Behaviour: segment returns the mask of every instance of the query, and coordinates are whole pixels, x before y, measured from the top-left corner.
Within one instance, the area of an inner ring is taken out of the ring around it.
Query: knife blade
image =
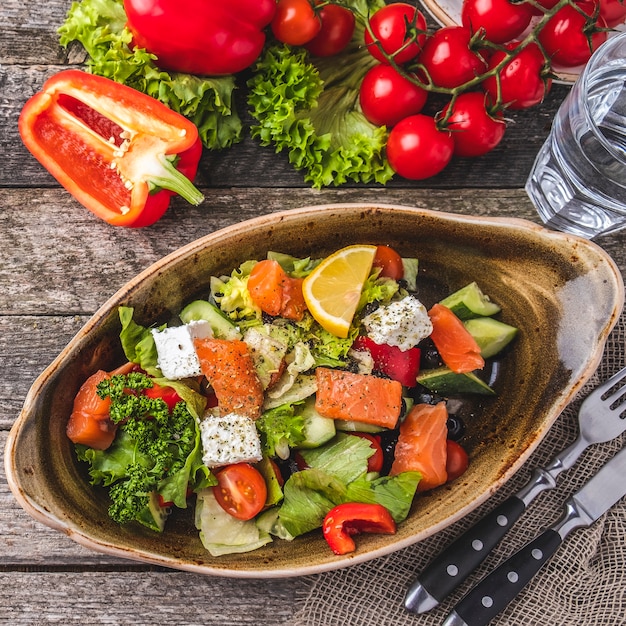
[[[559,521],[526,545],[475,585],[454,608],[444,621],[443,626],[483,626],[487,624],[505,608],[522,590],[554,554],[569,534],[577,528],[589,526],[626,495],[626,446],[612,458],[580,489],[565,502],[564,511]]]

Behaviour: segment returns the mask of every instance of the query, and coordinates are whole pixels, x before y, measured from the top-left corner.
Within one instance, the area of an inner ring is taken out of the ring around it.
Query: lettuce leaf
[[[234,76],[201,77],[188,74],[162,71],[156,65],[156,57],[141,49],[133,49],[131,45],[132,35],[126,27],[126,17],[122,0],[85,0],[72,3],[65,22],[59,29],[61,46],[67,47],[74,41],[80,42],[89,56],[86,67],[91,73],[106,77],[150,95],[191,120],[198,128],[201,141],[208,149],[219,149],[228,147],[241,140],[242,124],[234,105],[233,95],[236,85]]]
[[[376,62],[363,45],[364,25],[367,13],[385,4],[378,0],[354,0],[344,3],[357,9],[355,33],[348,47],[338,56],[311,59],[305,49],[276,44],[268,48],[257,64],[253,76],[248,80],[250,113],[257,123],[251,127],[251,134],[264,146],[274,145],[276,152],[286,151],[290,162],[296,169],[304,171],[305,180],[317,188],[332,185],[338,186],[349,181],[386,183],[394,174],[384,155],[387,133],[386,128],[376,126],[367,121],[360,109],[359,100],[359,89],[363,76]]]
[[[133,319],[134,308],[130,307],[120,306],[118,312],[122,328],[120,334],[120,339],[125,356],[130,362],[138,364],[144,371],[153,376],[158,377],[162,377],[162,373],[157,364],[157,351],[153,336],[149,328],[144,327],[136,323]]]

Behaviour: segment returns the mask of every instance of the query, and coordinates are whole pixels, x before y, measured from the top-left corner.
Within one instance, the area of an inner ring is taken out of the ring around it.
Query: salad
[[[110,517],[121,524],[138,523],[160,533],[175,510],[195,506],[194,520],[203,544],[212,556],[254,550],[278,538],[289,540],[320,528],[334,554],[355,551],[354,535],[360,532],[393,533],[409,513],[416,495],[457,478],[468,468],[469,458],[462,446],[463,425],[448,408],[450,397],[496,394],[480,374],[487,360],[501,352],[515,337],[517,329],[497,319],[500,308],[473,282],[428,307],[420,300],[419,262],[383,245],[351,245],[322,259],[298,258],[270,251],[265,259],[245,261],[228,275],[211,277],[206,299],[191,302],[181,310],[175,323],[146,327],[135,321],[132,307],[119,306],[120,339],[127,361],[114,371],[97,371],[81,385],[66,428],[80,462],[85,462],[92,485],[108,489]]]

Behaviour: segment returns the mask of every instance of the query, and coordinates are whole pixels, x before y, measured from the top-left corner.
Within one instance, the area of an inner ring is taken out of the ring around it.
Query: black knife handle
[[[562,543],[562,539],[558,532],[549,528],[534,540],[526,545],[472,588],[468,593],[456,606],[444,624],[465,624],[469,626],[483,626],[487,624],[503,610],[518,595],[556,551]]]
[[[428,565],[409,589],[405,602],[406,609],[418,613],[424,612],[417,604],[417,598],[413,603],[415,589],[421,586],[440,603],[461,584],[482,562],[524,512],[526,504],[516,496],[512,496],[486,515],[447,547]]]

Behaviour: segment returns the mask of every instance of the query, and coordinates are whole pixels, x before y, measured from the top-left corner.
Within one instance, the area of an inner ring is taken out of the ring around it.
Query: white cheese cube
[[[396,346],[405,352],[432,333],[432,323],[424,306],[418,299],[412,296],[408,296],[401,300],[382,306],[361,320],[367,331],[368,335],[375,343]]]
[[[158,365],[162,372],[164,377],[175,380],[201,375],[200,363],[195,350],[193,340],[197,338],[212,337],[211,325],[205,321],[193,321],[185,325],[166,328],[164,330],[152,329],[158,357]]]
[[[262,459],[262,455],[260,438],[254,422],[251,418],[233,413],[220,416],[207,414],[200,424],[201,439],[203,446],[203,463],[210,468],[243,462],[255,463]]]

